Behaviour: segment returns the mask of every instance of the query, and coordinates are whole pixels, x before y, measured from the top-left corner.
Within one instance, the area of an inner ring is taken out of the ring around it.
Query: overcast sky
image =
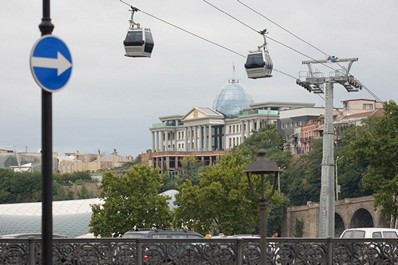
[[[200,0],[144,0],[126,1],[143,11],[135,14],[134,19],[144,27],[151,28],[155,44],[151,59],[124,57],[123,41],[128,30],[129,8],[118,0],[52,0],[51,5],[51,18],[55,27],[53,34],[61,38],[68,46],[73,56],[73,72],[70,80],[64,89],[53,94],[53,150],[59,153],[80,151],[86,153],[95,153],[99,149],[104,153],[111,153],[114,147],[122,155],[136,155],[152,147],[149,128],[163,116],[178,114],[184,115],[194,107],[212,107],[214,99],[233,74],[232,65],[236,67],[235,76],[257,103],[271,101],[315,103],[323,107],[323,99],[296,85],[295,79],[277,72],[269,79],[248,80],[244,69],[245,55],[263,42],[260,35]],[[398,79],[397,20],[398,0],[371,1],[367,0],[241,0],[246,4],[329,55],[334,55],[341,58],[360,58],[352,65],[351,73],[378,97],[382,100],[398,100],[396,85]],[[42,1],[22,0],[0,0],[0,148],[34,151],[41,150],[41,90],[32,77],[29,64],[31,49],[41,35],[38,27],[42,17]],[[259,15],[251,11],[235,0],[211,0],[212,4],[216,5],[256,30],[268,29],[270,37],[312,58],[324,59],[325,55],[294,37]],[[301,61],[310,59],[270,39],[268,47],[276,69],[295,77],[308,68]],[[335,85],[334,105],[341,108],[341,101],[351,98],[375,98],[366,90],[349,94],[341,85]],[[228,48],[235,52],[228,51],[188,34],[144,13],[155,16]],[[320,71],[328,75],[330,68],[319,67]]]

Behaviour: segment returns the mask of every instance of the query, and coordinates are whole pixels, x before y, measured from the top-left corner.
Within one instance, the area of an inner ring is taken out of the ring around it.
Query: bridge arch
[[[349,198],[345,198],[335,202],[335,237],[340,236],[341,232],[345,229],[359,227],[389,227],[382,213],[382,207],[376,207],[375,209],[373,196],[363,196],[365,197]],[[304,221],[304,237],[315,237],[319,236],[319,203],[307,202],[306,205],[288,207],[286,213],[286,222],[282,228],[282,236],[294,236],[295,230],[295,220],[300,220]]]
[[[345,226],[344,221],[341,215],[339,215],[336,211],[335,216],[335,237],[339,237],[344,230],[346,229]]]
[[[360,208],[353,214],[350,223],[350,228],[367,227],[374,227],[374,222],[372,214],[366,209],[362,208]]]

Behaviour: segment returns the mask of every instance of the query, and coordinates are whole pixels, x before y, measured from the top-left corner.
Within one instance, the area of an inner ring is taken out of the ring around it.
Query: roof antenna
[[[239,80],[235,78],[236,68],[233,60],[232,76],[232,79],[228,80],[230,84],[231,83],[238,83],[239,81]]]

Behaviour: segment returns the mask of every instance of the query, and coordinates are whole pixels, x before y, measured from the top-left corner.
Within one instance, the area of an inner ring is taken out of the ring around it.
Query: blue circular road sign
[[[38,85],[43,89],[49,92],[54,92],[59,91],[67,84],[72,72],[72,59],[70,51],[64,42],[60,39],[52,35],[45,35],[38,40],[34,45],[31,52],[30,61],[31,72]]]

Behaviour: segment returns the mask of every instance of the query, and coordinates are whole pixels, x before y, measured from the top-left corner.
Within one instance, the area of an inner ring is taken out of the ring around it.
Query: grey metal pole
[[[333,109],[333,82],[329,81],[326,83],[325,100],[325,119],[324,123],[323,146],[323,156],[322,161],[321,182],[320,205],[320,224],[319,237],[334,237],[335,200],[334,185],[334,159],[333,155],[334,151],[334,146]]]
[[[266,214],[267,208],[267,204],[266,200],[263,198],[259,200],[260,220],[260,249],[261,253],[260,257],[261,259],[260,261],[260,265],[266,265],[266,257],[267,257],[266,253],[267,249],[267,222],[266,217],[267,219],[267,212]]]
[[[52,248],[53,240],[52,236],[53,232],[52,211],[52,94],[42,89],[42,164],[42,232],[41,257],[43,265],[52,265]],[[42,36],[51,34],[53,30],[54,26],[51,22],[50,13],[50,0],[43,0],[43,16],[41,24],[39,26]]]

